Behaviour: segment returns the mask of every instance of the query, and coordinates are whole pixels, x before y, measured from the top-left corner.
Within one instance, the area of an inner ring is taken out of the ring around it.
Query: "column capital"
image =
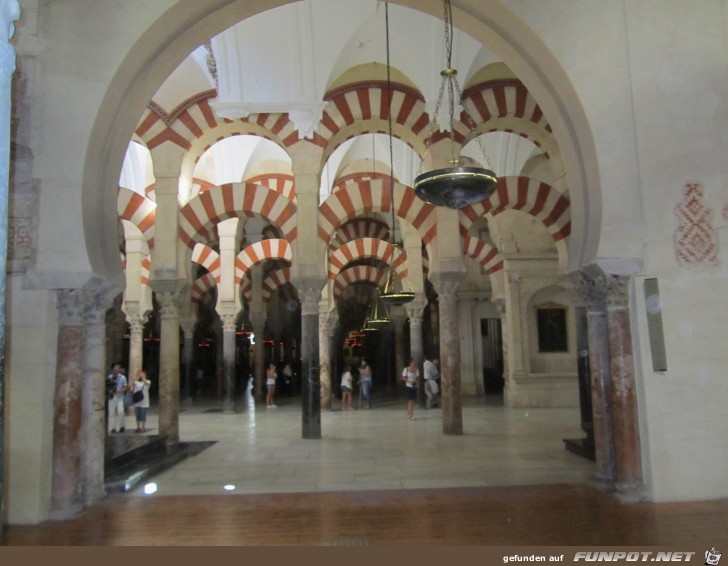
[[[115,285],[95,279],[87,284],[82,290],[83,310],[83,319],[88,323],[103,323],[107,312],[112,306],[115,300],[124,289],[120,286]]]
[[[225,313],[227,314],[220,314],[220,319],[222,323],[223,331],[226,332],[233,332],[235,331],[237,315],[235,314]]]
[[[84,309],[85,303],[83,293],[80,289],[58,289],[56,292],[56,304],[59,315],[59,325],[83,325],[83,320]]]
[[[584,271],[571,274],[568,278],[573,293],[579,305],[584,306],[603,309],[608,306],[614,308],[627,308],[629,296],[629,276],[613,274],[607,274],[598,269],[596,270]]]
[[[461,283],[465,276],[465,273],[460,271],[442,271],[429,274],[429,278],[438,294],[441,299],[446,299],[455,300],[457,291]]]
[[[175,317],[179,317],[180,303],[180,299],[179,294],[174,292],[165,291],[163,292],[159,292],[155,295],[160,306],[160,314],[162,319]]]

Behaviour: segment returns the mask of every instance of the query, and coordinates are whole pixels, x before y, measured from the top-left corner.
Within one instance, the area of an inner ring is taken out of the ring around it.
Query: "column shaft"
[[[298,292],[302,299],[301,346],[302,368],[302,439],[321,439],[321,404],[320,381],[319,352],[319,312],[318,308],[321,291],[315,288],[304,288]]]
[[[165,291],[157,294],[161,307],[160,354],[159,387],[159,403],[158,414],[160,434],[166,436],[168,445],[173,445],[179,443],[179,321],[179,315],[178,298],[176,293]]]

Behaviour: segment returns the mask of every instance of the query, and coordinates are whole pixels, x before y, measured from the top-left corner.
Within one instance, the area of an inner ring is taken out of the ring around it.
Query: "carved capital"
[[[299,297],[301,301],[301,306],[302,316],[319,315],[319,302],[321,298],[321,289],[314,287],[308,287],[306,288],[299,289]]]
[[[456,271],[446,271],[444,272],[437,272],[430,274],[429,278],[438,294],[440,300],[451,301],[455,301],[457,291],[461,283],[465,276],[464,272]]]
[[[180,303],[179,293],[166,291],[164,292],[159,292],[155,295],[160,306],[160,314],[162,319],[169,318],[175,318],[179,317]]]
[[[223,332],[234,332],[236,325],[236,318],[237,318],[235,314],[221,314],[220,317],[222,324]]]
[[[56,303],[59,315],[59,325],[82,325],[83,319],[85,300],[83,292],[78,289],[60,289],[56,291]]]

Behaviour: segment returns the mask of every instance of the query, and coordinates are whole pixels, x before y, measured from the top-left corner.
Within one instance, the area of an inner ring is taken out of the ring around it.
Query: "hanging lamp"
[[[371,308],[363,329],[365,331],[374,331],[379,330],[387,326],[391,321],[386,304],[381,299],[378,290],[375,290],[374,297]]]
[[[395,206],[394,201],[393,148],[392,117],[391,107],[392,95],[390,56],[388,2],[385,2],[386,60],[388,103],[387,110],[390,168],[389,180],[391,217],[392,224],[390,232],[390,238],[393,248],[390,257],[390,265],[386,283],[383,292],[380,296],[381,301],[386,305],[393,306],[400,306],[411,302],[415,297],[415,292],[395,289],[394,272],[394,251],[398,246],[395,235],[396,230]]]
[[[497,184],[496,174],[490,169],[490,164],[481,141],[477,138],[487,168],[463,165],[455,152],[454,127],[453,129],[455,96],[463,107],[465,114],[473,125],[475,122],[468,112],[462,100],[462,93],[457,78],[457,72],[451,65],[453,36],[452,15],[450,0],[444,0],[446,68],[440,72],[442,78],[430,134],[427,139],[428,149],[435,131],[435,125],[443,100],[445,91],[447,90],[450,146],[450,159],[451,167],[443,168],[420,174],[415,178],[414,185],[416,195],[422,200],[436,206],[443,206],[455,209],[459,209],[487,198],[494,192]]]

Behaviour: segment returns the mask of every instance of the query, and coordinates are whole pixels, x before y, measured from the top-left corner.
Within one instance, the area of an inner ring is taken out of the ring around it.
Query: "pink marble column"
[[[430,278],[433,283],[438,294],[440,335],[441,395],[443,422],[443,433],[450,435],[461,435],[463,431],[460,368],[460,344],[457,314],[457,300],[456,293],[464,274],[460,272],[431,273]]]
[[[81,385],[82,376],[84,331],[82,318],[83,292],[76,289],[57,290],[57,305],[59,316],[57,347],[56,378],[54,400],[53,450],[52,475],[51,518],[55,520],[73,517],[79,514],[83,508],[83,501],[81,485],[81,426],[82,422]]]
[[[606,305],[607,283],[602,274],[596,273],[583,273],[574,277],[574,291],[586,308],[589,358],[589,370],[591,378],[592,414],[597,470],[595,478],[598,485],[609,490],[613,488],[616,475],[616,456],[614,440],[614,421],[612,399],[612,386]]]
[[[174,445],[179,443],[179,402],[180,392],[179,385],[180,355],[179,340],[180,336],[179,317],[179,300],[177,292],[163,291],[156,294],[159,303],[161,308],[159,391],[159,405],[158,410],[159,434],[166,436],[168,445]]]
[[[635,386],[635,373],[628,302],[629,277],[610,276],[607,309],[608,334],[612,383],[612,402],[614,419],[613,423],[616,458],[616,487],[619,494],[626,498],[640,498],[643,484],[639,430],[639,424]]]
[[[81,479],[84,503],[88,506],[96,503],[105,497],[104,475],[106,426],[105,415],[107,401],[105,383],[106,374],[105,343],[106,332],[105,325],[105,316],[115,297],[121,293],[123,289],[103,284],[92,290],[85,290],[86,299],[83,313],[84,325],[84,338],[83,353],[84,365],[82,387],[81,456]]]

